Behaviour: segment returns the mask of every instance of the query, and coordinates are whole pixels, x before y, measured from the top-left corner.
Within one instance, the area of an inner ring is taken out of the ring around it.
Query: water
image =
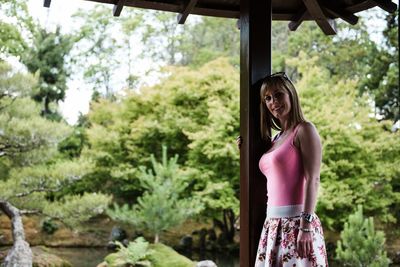
[[[75,267],[95,267],[105,259],[103,258],[111,252],[104,248],[59,248],[51,248],[51,252],[68,261]],[[193,253],[189,255],[184,255],[195,261],[204,260],[212,260],[216,263],[218,267],[239,267],[239,255],[234,254],[230,255],[224,255],[220,253],[208,253],[201,255],[198,253]]]
[[[101,248],[65,248],[60,247],[56,248],[51,248],[51,252],[60,257],[64,259],[69,261],[74,267],[95,267],[102,262],[103,262],[104,258],[111,252],[105,248],[99,247]]]

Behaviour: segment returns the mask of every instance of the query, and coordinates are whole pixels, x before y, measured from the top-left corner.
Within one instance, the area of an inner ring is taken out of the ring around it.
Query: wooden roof
[[[294,31],[304,20],[314,20],[326,34],[335,34],[336,32],[334,19],[339,18],[353,25],[357,23],[358,19],[355,13],[378,6],[388,12],[393,12],[397,9],[397,5],[390,0],[294,0],[272,0],[272,19],[290,21],[289,28]],[[240,18],[240,0],[89,0],[89,1],[113,5],[113,12],[114,16],[119,16],[124,6],[141,8],[172,12],[178,13],[177,18],[178,23],[183,24],[189,14],[230,18]],[[49,7],[52,0],[44,0],[44,6]]]

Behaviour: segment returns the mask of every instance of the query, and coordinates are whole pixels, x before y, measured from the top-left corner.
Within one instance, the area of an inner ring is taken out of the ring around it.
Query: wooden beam
[[[117,0],[115,4],[114,3],[113,12],[113,16],[118,17],[119,17],[122,11],[123,7],[125,3],[125,0]]]
[[[271,73],[271,36],[272,14],[272,0],[241,0],[240,5],[240,102],[240,131],[243,141],[240,151],[240,267],[247,267],[254,266],[258,244],[262,228],[266,215],[266,180],[260,171],[258,165],[259,159],[266,150],[266,144],[261,140],[260,127],[260,114],[259,110],[260,100],[260,81],[266,75]]]
[[[140,8],[157,10],[171,12],[180,13],[182,10],[182,6],[177,4],[149,1],[151,0],[125,0],[125,6]],[[240,18],[240,10],[234,10],[224,9],[209,7],[194,7],[192,14],[209,16],[229,18]],[[92,1],[101,3],[110,4],[111,0],[89,0]]]
[[[51,0],[44,0],[44,7],[45,7],[49,8],[51,3]]]
[[[329,6],[325,6],[324,9],[325,11],[333,17],[338,17],[352,25],[358,24],[357,23],[359,18],[352,13],[345,10],[340,10],[340,9]]]
[[[308,11],[325,34],[329,35],[333,35],[336,34],[336,28],[335,21],[326,17],[317,0],[302,0],[305,5]]]
[[[184,24],[188,16],[193,10],[198,0],[189,0],[186,4],[184,8],[182,13],[178,14],[177,19],[179,24]]]
[[[377,6],[378,6],[382,9],[390,13],[392,13],[396,11],[397,9],[397,5],[391,1],[389,0],[376,0],[372,1],[375,2]]]
[[[377,5],[372,1],[362,1],[362,2],[355,4],[351,6],[346,7],[345,10],[349,12],[354,14],[374,7]]]
[[[291,31],[295,31],[305,19],[309,14],[306,8],[304,6],[303,8],[299,10],[299,11],[291,20],[288,25],[288,27]]]

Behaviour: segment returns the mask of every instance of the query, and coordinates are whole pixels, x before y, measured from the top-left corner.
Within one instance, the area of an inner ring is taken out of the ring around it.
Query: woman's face
[[[291,110],[291,106],[289,94],[285,88],[272,88],[268,90],[267,91],[264,97],[264,102],[266,105],[269,111],[273,116],[281,121],[287,119]]]

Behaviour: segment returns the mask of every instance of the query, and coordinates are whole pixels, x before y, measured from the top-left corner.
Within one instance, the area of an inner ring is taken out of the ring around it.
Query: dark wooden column
[[[259,170],[258,165],[259,159],[266,148],[262,143],[260,133],[259,119],[260,87],[260,79],[271,72],[271,25],[272,21],[271,8],[271,0],[241,0],[241,5],[240,28],[241,33],[240,78],[240,130],[243,141],[240,154],[240,267],[249,267],[254,265],[257,248],[263,222],[265,218],[266,198],[266,180]]]

